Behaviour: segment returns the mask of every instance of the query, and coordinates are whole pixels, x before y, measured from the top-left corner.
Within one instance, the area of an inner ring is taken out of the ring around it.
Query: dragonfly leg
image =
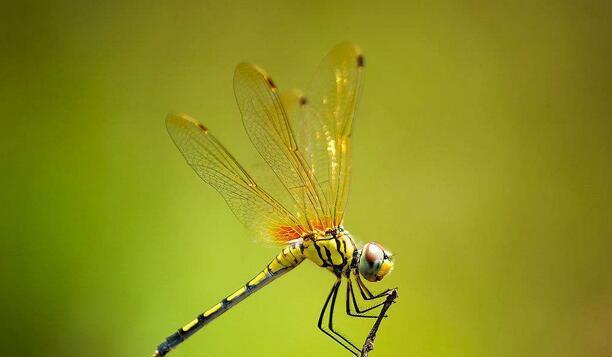
[[[341,280],[339,279],[337,283],[335,284],[336,286],[333,297],[331,303],[331,308],[329,316],[329,329],[358,351],[361,352],[360,348],[359,348],[349,340],[338,332],[334,330],[333,325],[333,317],[335,310],[335,303],[337,299],[337,295],[341,284]]]
[[[370,307],[366,308],[362,310],[359,306],[356,299],[351,280],[350,281],[350,277],[347,281],[346,306],[346,311],[349,316],[363,318],[378,318],[378,315],[367,315],[364,313],[368,312],[385,304],[385,301],[382,302]],[[351,301],[355,312],[351,311]]]
[[[318,328],[328,336],[338,343],[354,355],[357,356],[361,353],[361,350],[343,336],[333,329],[333,317],[335,302],[339,288],[341,283],[341,279],[337,279],[327,297],[324,305],[318,320]],[[325,313],[330,303],[331,300],[330,312],[329,314],[328,329],[331,331],[327,331],[323,326],[323,322]]]
[[[364,300],[371,300],[380,298],[388,296],[391,293],[392,289],[387,289],[384,291],[380,293],[375,295],[371,293],[369,289],[366,286],[361,279],[359,275],[359,273],[355,272],[355,278],[361,294]]]

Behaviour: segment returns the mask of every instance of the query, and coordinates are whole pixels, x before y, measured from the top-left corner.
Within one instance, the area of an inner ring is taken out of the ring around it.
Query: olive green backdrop
[[[281,88],[305,87],[318,62],[335,44],[347,40],[360,44],[366,56],[366,85],[355,131],[353,183],[345,225],[360,241],[379,240],[397,255],[396,269],[378,288],[399,286],[400,298],[383,323],[373,356],[608,356],[612,354],[611,200],[611,6],[605,2],[493,3],[478,0],[460,3],[325,1],[214,3],[194,1],[82,2],[38,2],[0,6],[0,157],[1,309],[0,354],[4,356],[148,356],[163,338],[251,278],[276,252],[276,248],[252,242],[215,191],[203,184],[187,166],[165,131],[164,120],[167,111],[187,112],[204,122],[250,169],[264,171],[244,132],[231,90],[234,65],[242,61],[254,62],[267,69]],[[342,349],[316,330],[316,319],[334,277],[308,262],[239,305],[174,352],[174,356],[347,356]],[[360,343],[366,335],[367,322],[339,318],[337,326]]]

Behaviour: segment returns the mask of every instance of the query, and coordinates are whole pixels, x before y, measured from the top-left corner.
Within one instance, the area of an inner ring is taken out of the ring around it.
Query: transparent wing
[[[276,174],[285,190],[290,193],[295,203],[294,211],[310,230],[323,230],[330,227],[328,204],[325,200],[325,196],[295,140],[286,111],[278,95],[278,89],[268,75],[262,69],[250,64],[240,64],[236,69],[234,79],[234,87],[236,99],[241,112],[245,128],[254,146]]]
[[[331,224],[330,210],[328,196],[325,190],[328,188],[329,175],[328,164],[328,145],[330,134],[330,130],[326,122],[322,121],[322,116],[308,114],[313,109],[308,106],[308,101],[303,92],[297,89],[292,89],[282,93],[280,97],[287,114],[297,145],[302,156],[307,163],[308,171],[316,180],[319,188],[323,194],[327,217],[328,224]]]
[[[332,224],[336,227],[342,223],[346,204],[350,178],[350,141],[353,124],[361,91],[364,67],[364,59],[361,51],[355,44],[343,43],[334,48],[324,59],[318,68],[309,89],[306,94],[307,101],[301,100],[305,105],[302,109],[291,115],[296,117],[294,128],[298,147],[303,148],[310,167],[321,186],[329,206]]]
[[[306,233],[299,219],[262,189],[217,140],[203,125],[194,119],[184,114],[170,114],[167,118],[166,123],[168,132],[188,163],[201,178],[217,190],[223,197],[236,217],[248,228],[258,234],[259,238],[279,244],[283,244]]]

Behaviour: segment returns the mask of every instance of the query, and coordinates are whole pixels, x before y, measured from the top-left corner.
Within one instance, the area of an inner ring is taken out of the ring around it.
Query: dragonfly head
[[[393,268],[393,263],[390,252],[386,251],[380,244],[373,242],[369,242],[364,245],[361,250],[360,253],[358,269],[360,274],[368,281],[374,282],[382,280]]]

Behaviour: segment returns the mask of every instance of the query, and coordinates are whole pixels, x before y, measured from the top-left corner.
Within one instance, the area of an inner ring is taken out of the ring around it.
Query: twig
[[[361,357],[367,357],[370,351],[374,350],[374,342],[376,338],[377,331],[383,318],[386,316],[386,312],[390,307],[396,300],[398,296],[397,289],[392,289],[389,295],[388,295],[380,313],[365,341],[362,350]]]

